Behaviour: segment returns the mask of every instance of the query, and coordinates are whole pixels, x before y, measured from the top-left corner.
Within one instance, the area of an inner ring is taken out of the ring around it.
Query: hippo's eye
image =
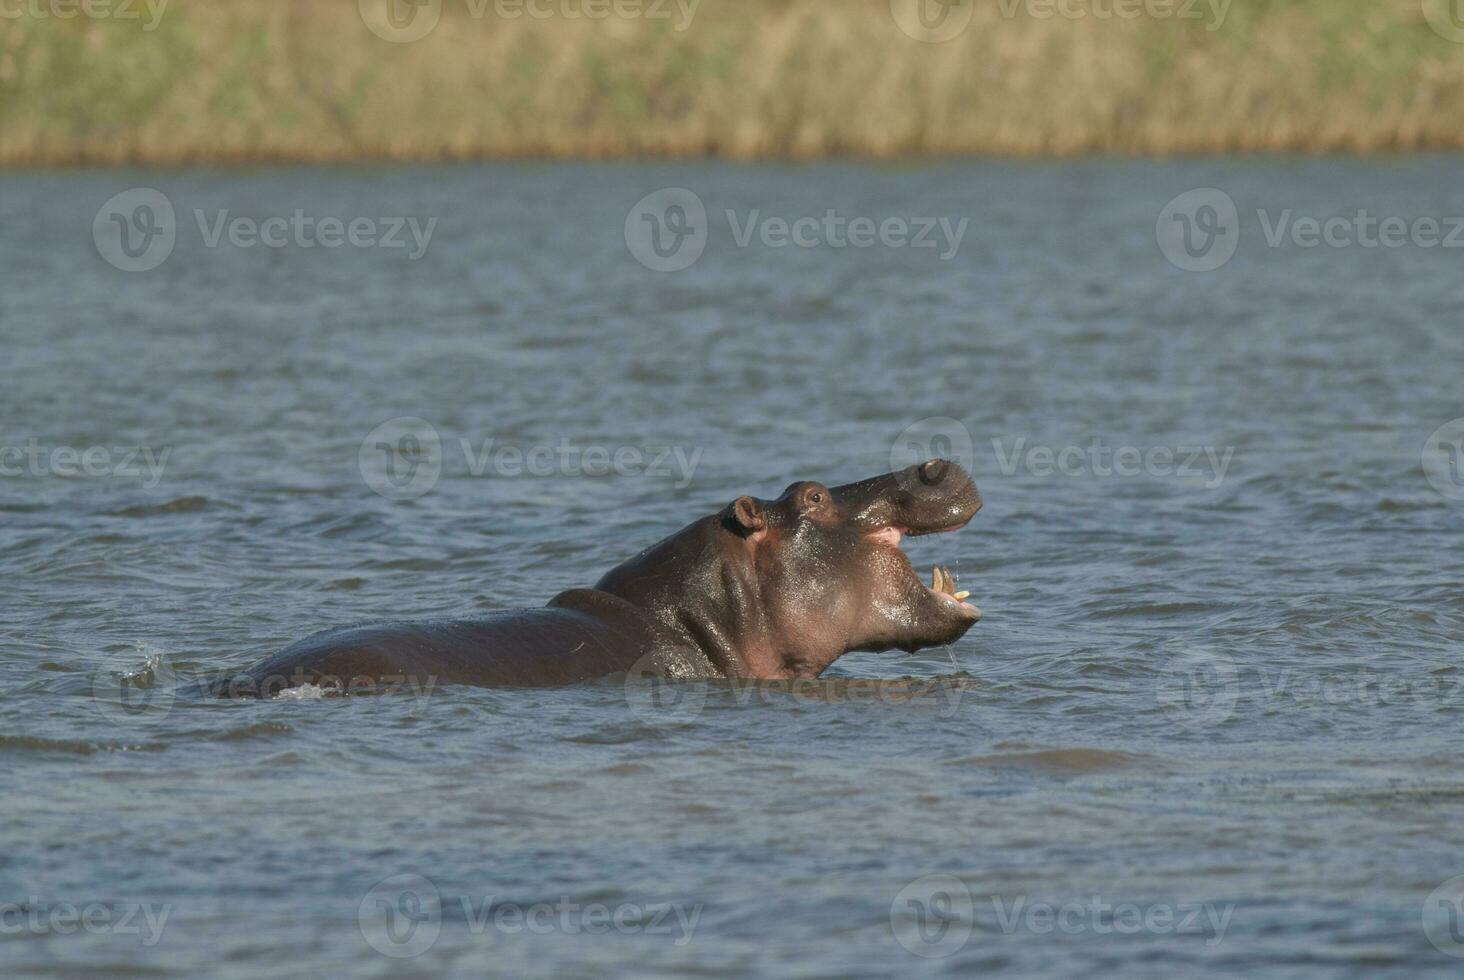
[[[810,494],[809,498],[810,502],[817,504],[823,502],[823,494],[819,491],[815,491]]]

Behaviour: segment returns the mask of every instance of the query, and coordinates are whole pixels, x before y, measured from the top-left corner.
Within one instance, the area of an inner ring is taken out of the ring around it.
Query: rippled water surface
[[[0,793],[0,960],[7,975],[679,975],[1452,976],[1460,887],[1436,888],[1464,870],[1460,647],[1463,504],[1429,483],[1419,454],[1433,431],[1461,414],[1460,253],[1448,249],[1268,246],[1257,214],[1457,214],[1458,158],[1398,161],[1236,160],[876,167],[540,166],[0,175],[1,445],[39,454],[0,480]],[[427,694],[224,703],[198,696],[190,678],[245,665],[316,629],[384,618],[464,615],[543,602],[743,492],[772,497],[794,478],[844,481],[882,472],[931,447],[969,458],[987,506],[965,532],[910,543],[916,565],[950,564],[987,617],[950,650],[848,656],[819,689],[644,688],[612,681],[558,690],[438,689]],[[207,247],[195,214],[264,217],[436,217],[429,250]],[[733,215],[968,218],[960,249],[738,246]],[[1168,199],[1194,187],[1225,188],[1241,210],[1240,248],[1218,272],[1181,272],[1156,247],[1155,222]],[[134,185],[162,190],[177,210],[177,249],[152,272],[122,273],[100,259],[91,232],[101,203]],[[695,191],[713,227],[703,255],[681,272],[649,271],[626,248],[626,214],[663,186]],[[404,415],[431,422],[442,474],[428,493],[397,501],[374,491],[360,466],[375,426]],[[564,446],[556,476],[513,475],[492,452]],[[577,476],[586,446],[642,452],[642,472]],[[67,477],[55,447],[104,447],[106,473]],[[67,904],[110,921],[89,929],[64,918]]]

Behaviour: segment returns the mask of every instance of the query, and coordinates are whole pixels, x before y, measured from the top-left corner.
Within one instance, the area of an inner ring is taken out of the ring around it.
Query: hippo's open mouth
[[[959,530],[967,524],[969,519],[954,524],[929,530],[914,531],[894,525],[887,525],[867,534],[868,538],[873,542],[894,551],[913,579],[940,600],[959,609],[974,621],[980,619],[982,614],[979,608],[966,600],[971,593],[966,590],[957,590],[955,580],[948,567],[937,565],[932,567],[931,584],[926,587],[908,557],[900,546],[903,537],[950,533]]]

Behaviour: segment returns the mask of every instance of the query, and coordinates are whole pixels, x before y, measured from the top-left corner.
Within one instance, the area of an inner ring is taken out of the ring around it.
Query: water
[[[1420,453],[1433,430],[1461,414],[1458,253],[1443,248],[1269,247],[1257,214],[1447,216],[1457,212],[1457,157],[1395,160],[1214,159],[1184,162],[954,163],[915,167],[658,165],[22,173],[0,175],[3,443],[43,461],[0,480],[0,751],[5,820],[0,828],[0,958],[8,975],[197,974],[888,976],[908,973],[1340,976],[1452,975],[1449,921],[1461,872],[1461,506],[1427,480]],[[849,656],[822,690],[648,689],[615,681],[547,691],[442,690],[386,697],[221,703],[198,696],[189,678],[245,665],[316,629],[385,618],[463,615],[545,601],[742,492],[773,496],[795,477],[842,481],[883,472],[934,442],[971,462],[987,506],[965,532],[910,543],[917,567],[950,563],[987,617],[950,650]],[[439,219],[423,257],[392,248],[207,247],[197,218],[291,216]],[[960,249],[737,246],[753,208],[763,216],[968,217]],[[90,232],[101,203],[132,186],[157,187],[177,209],[176,249],[156,270],[128,274],[102,262]],[[1224,188],[1241,209],[1240,248],[1218,272],[1181,272],[1156,247],[1155,218],[1177,193]],[[625,219],[642,196],[667,186],[698,193],[713,224],[704,255],[682,272],[649,271],[626,248]],[[373,492],[358,461],[368,432],[400,415],[425,418],[441,438],[432,490],[400,501]],[[587,446],[645,454],[616,476],[575,476]],[[502,447],[558,455],[553,477],[515,476]],[[75,476],[53,449],[95,447],[100,475]],[[1103,475],[1123,446],[1150,456],[1137,475]],[[1043,463],[1070,446],[1064,473]]]

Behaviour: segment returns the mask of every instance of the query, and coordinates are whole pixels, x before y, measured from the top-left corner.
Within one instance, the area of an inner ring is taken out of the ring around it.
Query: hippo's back
[[[270,697],[284,689],[309,684],[356,692],[395,687],[423,690],[451,682],[489,687],[548,686],[575,683],[629,670],[658,647],[655,634],[633,618],[559,606],[511,610],[465,620],[393,622],[330,630],[307,637],[215,688],[222,697]]]

